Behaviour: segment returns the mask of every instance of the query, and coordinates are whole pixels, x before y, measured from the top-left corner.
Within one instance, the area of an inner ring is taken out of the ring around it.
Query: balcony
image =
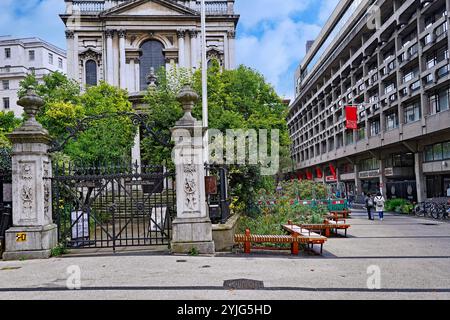
[[[128,0],[75,0],[73,1],[66,1],[66,14],[71,14],[75,12],[83,14],[96,14],[106,10],[110,9],[123,3]],[[233,1],[221,0],[216,1],[206,2],[206,13],[211,15],[230,14],[234,14]],[[201,2],[199,1],[193,2],[175,1],[180,4],[187,6],[191,9],[200,12],[201,8]]]

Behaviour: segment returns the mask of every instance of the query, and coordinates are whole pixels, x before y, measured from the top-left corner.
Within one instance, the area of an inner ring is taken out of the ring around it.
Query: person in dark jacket
[[[370,220],[374,220],[374,218],[372,216],[372,208],[374,207],[373,196],[369,193],[368,193],[365,198],[365,202],[368,215],[368,219]]]

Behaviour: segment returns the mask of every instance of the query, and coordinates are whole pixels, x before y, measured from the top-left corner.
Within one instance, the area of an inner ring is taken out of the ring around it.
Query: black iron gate
[[[4,239],[5,231],[11,227],[12,225],[12,178],[10,170],[2,170],[0,167],[0,252],[2,252],[4,248]]]
[[[55,166],[53,170],[52,186],[53,190],[53,208],[54,218],[58,226],[59,241],[72,248],[112,248],[130,246],[170,245],[172,219],[176,214],[176,201],[174,185],[176,175],[171,171],[167,171],[164,166],[140,166],[136,164],[128,165],[104,165],[92,167],[87,167],[72,165],[65,165]]]

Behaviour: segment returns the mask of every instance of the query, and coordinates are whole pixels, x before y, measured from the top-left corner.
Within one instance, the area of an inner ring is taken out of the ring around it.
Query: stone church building
[[[127,90],[131,93],[145,90],[147,86],[147,77],[152,67],[156,70],[162,66],[169,68],[174,65],[193,69],[201,67],[201,36],[200,1],[192,0],[65,0],[66,12],[61,17],[66,26],[67,50],[67,72],[70,77],[85,85],[95,85],[101,80]],[[231,69],[235,68],[235,32],[239,17],[234,11],[234,0],[206,0],[207,28],[206,34],[208,62],[216,58],[224,69]]]

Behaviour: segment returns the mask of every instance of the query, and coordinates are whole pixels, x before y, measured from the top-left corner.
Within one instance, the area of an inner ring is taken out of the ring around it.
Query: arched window
[[[158,41],[154,40],[150,40],[143,43],[140,48],[142,53],[140,60],[140,90],[146,90],[147,86],[147,77],[150,72],[150,70],[153,66],[155,73],[160,67],[165,66],[165,60],[163,52],[164,47],[162,43]]]
[[[97,63],[93,60],[87,60],[85,64],[86,81],[86,85],[91,86],[96,86],[97,84]]]

